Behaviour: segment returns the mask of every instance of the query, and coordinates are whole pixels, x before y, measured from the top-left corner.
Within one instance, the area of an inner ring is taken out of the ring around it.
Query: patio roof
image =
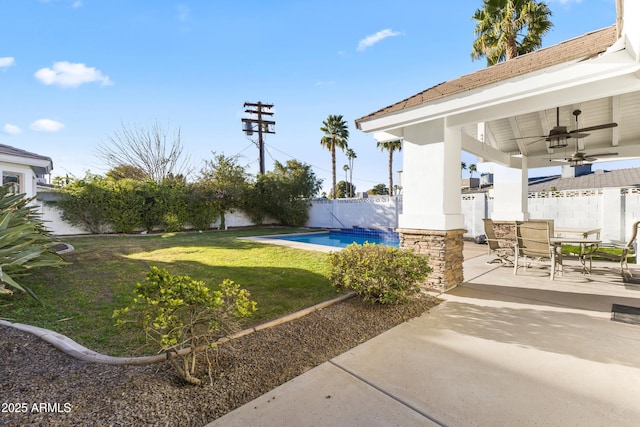
[[[361,122],[377,118],[385,115],[436,101],[451,96],[487,86],[513,78],[560,64],[584,60],[595,57],[608,49],[616,40],[616,25],[595,31],[528,54],[522,55],[508,61],[503,62],[434,86],[410,97],[355,120],[356,127],[361,130]]]
[[[526,167],[531,168],[563,165],[577,151],[586,153],[585,157],[596,157],[596,161],[640,157],[640,121],[636,119],[640,107],[640,67],[632,44],[627,36],[617,39],[616,26],[610,26],[445,82],[355,120],[357,128],[372,135],[379,141],[404,138],[404,131],[413,126],[445,119],[448,128],[462,130],[462,149],[479,157],[479,162],[492,162],[515,168],[523,168],[523,157],[527,158]],[[593,126],[616,122],[618,127],[587,132],[584,138],[568,138],[569,145],[563,149],[551,148],[546,138],[555,126],[564,126],[569,130]],[[580,109],[579,124],[573,113]]]

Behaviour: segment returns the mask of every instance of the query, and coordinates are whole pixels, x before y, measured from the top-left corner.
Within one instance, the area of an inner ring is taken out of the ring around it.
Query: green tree
[[[355,188],[352,187],[350,183],[342,180],[337,183],[336,189],[337,193],[335,198],[344,198],[349,197],[349,194],[355,194]]]
[[[488,67],[504,60],[515,58],[516,56],[532,52],[542,45],[542,37],[550,30],[553,25],[549,19],[552,13],[545,2],[530,0],[483,0],[483,6],[476,10],[472,17],[476,22],[474,33],[477,38],[473,43],[471,56],[473,60],[486,57]]]
[[[388,192],[389,196],[393,196],[393,155],[394,151],[401,151],[402,147],[402,140],[394,140],[392,141],[377,142],[377,147],[381,149],[382,151],[387,150],[389,154],[388,165],[389,183]]]
[[[260,176],[251,188],[245,209],[255,223],[262,223],[265,217],[269,216],[283,225],[296,226],[304,225],[308,218],[308,210],[310,206],[310,198],[314,197],[320,190],[322,181],[316,177],[309,165],[293,160],[289,160],[285,164],[275,161],[274,170]]]
[[[19,278],[28,275],[33,268],[49,266],[58,267],[66,264],[62,259],[52,248],[55,243],[46,228],[41,218],[41,213],[36,211],[36,207],[28,205],[33,199],[26,199],[23,194],[14,194],[6,187],[0,187],[0,251],[2,255],[0,259],[0,294],[8,294],[13,293],[5,285],[17,290],[26,292],[37,300],[37,296],[26,286],[19,282]]]
[[[467,170],[467,164],[465,162],[461,162],[461,176],[464,170]]]
[[[139,181],[143,180],[147,178],[145,171],[138,167],[130,165],[118,165],[109,170],[106,174],[106,177],[114,180],[131,179]]]
[[[375,195],[387,195],[389,194],[389,190],[386,185],[381,183],[382,184],[377,184],[371,189],[367,191],[368,194]]]
[[[332,181],[331,194],[336,194],[336,148],[344,150],[348,147],[349,130],[347,124],[342,115],[329,115],[327,119],[323,121],[323,125],[320,129],[324,134],[321,140],[321,145],[330,151],[332,164]]]
[[[225,213],[238,208],[242,207],[244,197],[249,186],[247,174],[244,167],[239,165],[237,157],[228,157],[223,154],[217,154],[213,152],[214,160],[205,160],[205,166],[201,172],[200,180],[204,186],[209,187],[209,191],[213,193],[220,218],[220,227],[222,230],[226,229]]]

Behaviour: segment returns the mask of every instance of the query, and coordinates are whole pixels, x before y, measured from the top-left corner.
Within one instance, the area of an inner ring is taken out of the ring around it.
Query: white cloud
[[[72,3],[71,7],[75,9],[80,7],[83,6],[83,2],[81,0],[77,0]]]
[[[35,131],[50,132],[56,132],[60,130],[64,127],[64,124],[54,120],[48,119],[40,119],[33,122],[30,126],[31,129]]]
[[[330,86],[335,84],[335,81],[318,81],[317,83],[316,81],[316,86]]]
[[[5,69],[15,64],[15,58],[11,57],[0,57],[0,68],[4,68]]]
[[[8,123],[4,125],[3,130],[5,133],[10,134],[18,134],[22,132],[22,131],[18,126],[11,124]]]
[[[391,37],[397,36],[401,34],[400,32],[397,32],[390,29],[384,29],[372,35],[366,37],[360,41],[357,50],[359,51],[363,51],[367,48],[372,46],[377,43],[386,38]]]
[[[88,67],[84,64],[80,63],[71,63],[67,61],[55,62],[52,68],[43,68],[37,71],[33,76],[46,85],[56,85],[64,87],[77,87],[85,83],[98,82],[102,85],[111,85],[112,83],[108,76],[103,75],[101,71],[93,67]]]

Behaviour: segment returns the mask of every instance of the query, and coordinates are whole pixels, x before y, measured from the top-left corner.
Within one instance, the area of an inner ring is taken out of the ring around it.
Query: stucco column
[[[528,210],[528,171],[526,157],[523,157],[522,165],[522,169],[511,168],[496,164],[492,164],[494,188],[491,192],[494,198],[491,219],[498,221],[528,220],[530,217]]]
[[[401,236],[401,246],[412,248],[429,256],[429,262],[434,271],[430,275],[427,285],[438,290],[446,290],[461,284],[463,280],[462,265],[463,258],[462,254],[464,227],[464,219],[461,213],[461,134],[459,129],[447,128],[444,118],[404,128],[403,137],[403,213],[399,218],[399,232]]]

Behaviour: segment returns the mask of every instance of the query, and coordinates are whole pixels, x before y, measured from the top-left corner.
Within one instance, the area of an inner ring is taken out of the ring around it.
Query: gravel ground
[[[1,399],[0,426],[84,426],[88,425],[121,426],[155,425],[170,426],[202,426],[287,381],[405,321],[422,314],[438,303],[434,298],[424,296],[408,304],[399,306],[370,306],[352,298],[288,323],[251,334],[219,346],[213,354],[211,377],[204,371],[200,374],[205,378],[201,386],[184,385],[176,376],[169,363],[140,367],[107,366],[79,361],[68,356],[30,334],[0,326],[0,381]],[[205,370],[208,363],[199,363]]]

